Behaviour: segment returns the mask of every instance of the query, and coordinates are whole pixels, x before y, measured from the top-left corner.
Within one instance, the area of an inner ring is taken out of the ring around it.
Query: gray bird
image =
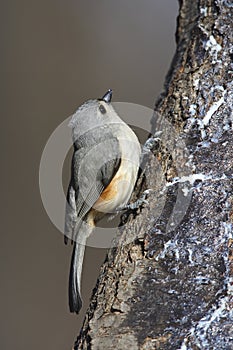
[[[74,148],[71,167],[71,178],[68,189],[66,209],[65,228],[65,243],[70,238],[73,243],[73,251],[71,261],[69,280],[69,305],[70,311],[78,313],[82,307],[81,290],[81,275],[86,241],[93,230],[97,222],[106,214],[113,213],[126,205],[130,199],[137,177],[139,166],[141,152],[141,148],[137,137],[130,127],[121,119],[111,104],[112,90],[108,90],[104,96],[100,99],[90,100],[81,105],[72,117],[69,124],[72,129],[73,144]]]

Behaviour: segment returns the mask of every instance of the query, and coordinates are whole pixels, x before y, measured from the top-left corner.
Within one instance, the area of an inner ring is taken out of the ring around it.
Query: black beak
[[[104,95],[101,99],[102,100],[106,102],[106,103],[110,103],[111,102],[112,94],[112,89],[109,89]]]

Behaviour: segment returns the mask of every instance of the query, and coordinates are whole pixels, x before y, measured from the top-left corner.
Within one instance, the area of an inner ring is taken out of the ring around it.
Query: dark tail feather
[[[85,249],[85,245],[74,242],[73,250],[70,269],[69,282],[69,304],[70,312],[75,312],[78,314],[82,306],[81,291],[81,277],[83,261]]]

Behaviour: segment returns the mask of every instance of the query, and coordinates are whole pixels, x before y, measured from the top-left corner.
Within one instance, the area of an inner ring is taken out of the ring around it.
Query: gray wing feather
[[[68,188],[67,195],[65,219],[65,234],[64,238],[66,244],[68,240],[68,238],[72,239],[73,237],[73,233],[75,225],[76,227],[77,217],[77,213],[75,197],[75,190],[72,183],[72,179],[71,181]]]
[[[116,138],[112,137],[106,140],[102,141],[91,147],[83,147],[74,151],[72,163],[72,175],[70,184],[68,189],[67,200],[65,231],[66,236],[72,239],[76,238],[80,224],[94,204],[96,202],[106,186],[110,183],[112,179],[119,167],[120,163],[120,152],[119,143]]]

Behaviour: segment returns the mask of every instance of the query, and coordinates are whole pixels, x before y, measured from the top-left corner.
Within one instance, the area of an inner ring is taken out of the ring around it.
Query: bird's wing
[[[121,161],[119,143],[116,137],[112,137],[108,139],[100,142],[96,145],[92,147],[84,147],[75,151],[73,156],[72,165],[72,178],[68,189],[66,214],[65,235],[70,238],[75,239],[78,233],[79,228],[86,215],[98,199],[103,191],[111,181],[118,169]]]
[[[73,182],[71,177],[71,180],[68,187],[66,199],[66,207],[65,218],[65,222],[64,235],[65,233],[64,240],[65,244],[67,244],[68,240],[68,238],[72,239],[73,235],[74,227],[76,226],[77,220],[77,213],[75,197],[75,191]]]

